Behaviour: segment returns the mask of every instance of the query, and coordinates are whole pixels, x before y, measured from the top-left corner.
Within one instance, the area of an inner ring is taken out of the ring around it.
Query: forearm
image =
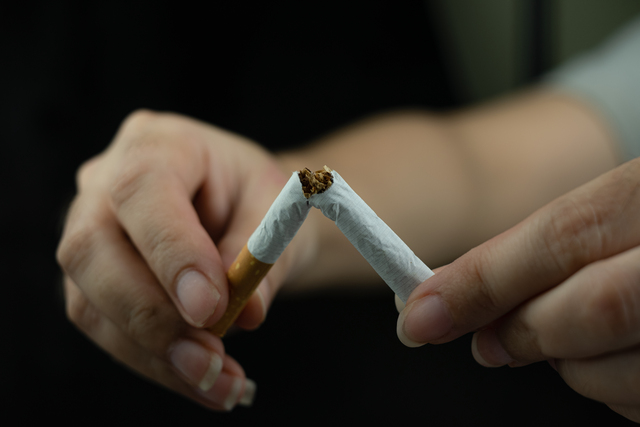
[[[454,114],[449,120],[452,135],[456,140],[463,141],[475,170],[473,180],[476,189],[481,195],[475,208],[473,231],[476,235],[475,242],[479,243],[512,226],[546,203],[605,172],[621,162],[618,146],[608,125],[591,107],[571,97],[543,88],[542,88]]]
[[[612,141],[602,123],[583,106],[565,97],[541,91],[514,97],[446,116],[419,112],[402,112],[374,117],[331,135],[299,151],[280,154],[284,169],[294,170],[304,166],[318,168],[325,164],[337,170],[390,227],[432,268],[448,262],[470,248],[509,227],[548,201],[611,168],[617,163]],[[313,253],[313,262],[306,265],[303,274],[294,274],[290,281],[293,288],[300,284],[306,288],[334,283],[355,285],[371,283],[377,276],[334,225],[314,211],[307,226],[315,228],[317,245]]]

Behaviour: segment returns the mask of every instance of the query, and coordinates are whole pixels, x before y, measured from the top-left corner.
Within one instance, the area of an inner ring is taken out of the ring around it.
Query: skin
[[[473,338],[472,351],[476,360],[486,367],[517,366],[548,360],[572,388],[590,398],[602,401],[617,412],[635,421],[640,420],[638,377],[639,370],[640,316],[640,228],[636,220],[640,211],[640,160],[636,159],[609,172],[546,205],[516,226],[468,252],[418,287],[410,297],[398,320],[398,334],[405,345],[416,346],[429,342],[436,344],[450,341],[468,332],[476,331]]]
[[[613,135],[595,112],[568,96],[540,88],[448,115],[436,115],[421,111],[402,111],[377,116],[343,129],[297,151],[271,154],[242,137],[180,115],[142,111],[128,117],[106,151],[79,168],[78,193],[70,210],[57,255],[65,274],[68,316],[87,336],[125,365],[155,381],[214,410],[231,409],[251,388],[240,365],[224,352],[223,342],[206,331],[223,313],[227,300],[226,271],[294,169],[319,169],[325,164],[336,170],[401,238],[432,267],[444,264],[469,251],[416,289],[398,319],[398,337],[409,346],[449,341],[476,330],[472,352],[484,366],[519,365],[550,359],[560,374],[575,391],[608,404],[617,412],[636,420],[640,394],[628,381],[620,381],[623,372],[638,372],[638,307],[637,244],[640,234],[632,220],[640,204],[632,198],[640,176],[639,162],[631,162],[612,170],[620,161]],[[243,330],[259,327],[278,289],[294,294],[340,282],[369,291],[380,287],[375,273],[331,222],[314,211],[256,292],[236,324]],[[205,281],[194,280],[193,270],[201,273]],[[220,371],[215,382],[203,381]]]
[[[205,330],[222,316],[227,300],[226,271],[286,181],[273,156],[241,137],[178,115],[139,111],[127,118],[107,150],[81,167],[77,175],[78,193],[70,209],[57,255],[64,270],[68,317],[97,344],[121,362],[145,376],[212,409],[223,410],[232,408],[248,390],[244,372],[238,363],[225,354],[222,341]],[[276,287],[292,269],[294,254],[299,258],[304,250],[295,252],[292,246],[262,283],[237,322],[239,326],[249,329],[257,327],[263,319]],[[198,272],[204,279],[199,287],[192,272]],[[186,288],[180,290],[180,278],[188,277]],[[211,376],[218,378],[211,388]]]

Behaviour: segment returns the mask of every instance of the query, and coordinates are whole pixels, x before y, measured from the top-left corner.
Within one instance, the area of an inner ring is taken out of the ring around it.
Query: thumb
[[[640,179],[640,160],[629,162],[563,196],[541,209],[513,228],[473,249],[427,280],[415,289],[398,319],[398,336],[403,343],[412,347],[428,343],[443,343],[488,325],[533,297],[559,284],[585,266],[595,261],[613,256],[640,244],[640,223],[635,220],[640,214],[640,199],[636,195]]]

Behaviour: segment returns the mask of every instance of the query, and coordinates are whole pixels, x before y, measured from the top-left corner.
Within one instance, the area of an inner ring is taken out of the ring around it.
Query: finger
[[[262,281],[247,303],[247,304],[236,320],[235,325],[246,330],[253,330],[257,328],[265,321],[268,309],[273,297],[273,292],[270,288],[269,279],[265,277]]]
[[[57,254],[60,264],[73,281],[81,288],[84,296],[102,313],[114,322],[121,330],[126,331],[132,339],[156,355],[163,355],[172,344],[181,336],[187,325],[182,319],[176,308],[151,271],[119,227],[112,216],[105,214],[104,201],[98,195],[87,193],[82,197],[77,198],[70,211],[67,226],[64,231]]]
[[[113,356],[120,362],[142,375],[209,408],[219,410],[229,410],[238,404],[250,407],[255,393],[255,383],[245,377],[244,372],[234,359],[224,354],[220,341],[204,330],[190,328],[181,343],[174,347],[167,357],[160,357],[150,352],[133,341],[105,316],[97,310],[74,284],[68,278],[65,282],[65,290],[69,317],[77,327],[90,337],[96,344]],[[211,371],[210,359],[217,360],[216,371]]]
[[[586,358],[630,347],[640,342],[640,246],[605,260],[590,264],[558,286],[535,298],[501,320],[497,327],[475,333],[476,347],[474,353],[478,362],[486,366],[496,366],[516,362],[520,364],[555,358]]]
[[[135,246],[169,295],[184,318],[191,324],[199,327],[211,325],[222,316],[224,310],[215,310],[219,303],[223,309],[226,305],[226,275],[218,252],[208,234],[201,224],[192,202],[192,198],[205,179],[208,167],[205,141],[199,138],[194,124],[178,123],[174,120],[149,118],[144,115],[144,119],[130,120],[125,127],[135,129],[130,131],[124,131],[114,150],[118,155],[114,157],[119,163],[114,182],[109,189],[113,206],[117,217]]]
[[[397,313],[401,313],[404,309],[406,305],[405,304],[396,293],[394,296],[394,301],[396,309],[399,312]]]
[[[286,183],[288,178],[273,163],[262,160],[245,178],[243,190],[238,199],[234,214],[224,234],[217,245],[226,268],[230,266],[249,238],[261,222],[271,205]],[[292,250],[296,243],[292,241],[274,265],[251,297],[240,315],[236,321],[236,325],[244,329],[255,329],[265,320],[268,309],[277,291],[295,262],[292,258],[297,255]],[[297,235],[294,240],[299,239]]]
[[[625,405],[609,404],[609,408],[628,419],[635,422],[640,422],[640,406],[636,405]]]
[[[394,301],[396,309],[400,314],[403,311],[406,306],[406,304],[398,297],[399,296],[394,294]],[[432,270],[434,274],[437,273],[448,265],[449,264],[438,267]]]
[[[562,359],[556,360],[556,369],[568,385],[579,393],[589,398],[610,404],[628,406],[637,405],[640,400],[640,348],[635,348],[620,352],[587,359]]]
[[[419,345],[427,342],[438,343],[449,341],[492,322],[532,297],[558,284],[589,263],[617,254],[640,243],[640,222],[635,220],[640,214],[640,199],[635,194],[640,181],[640,158],[625,164],[549,204],[515,227],[472,250],[426,281],[413,292],[398,320],[398,335],[408,345]],[[620,234],[621,223],[626,231]]]

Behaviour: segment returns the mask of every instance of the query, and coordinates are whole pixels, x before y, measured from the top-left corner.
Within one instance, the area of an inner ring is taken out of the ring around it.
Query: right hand
[[[226,271],[264,215],[288,178],[271,155],[256,145],[236,135],[179,115],[141,111],[132,114],[123,124],[110,146],[102,153],[84,164],[77,174],[78,193],[71,206],[57,253],[58,260],[63,269],[68,316],[88,337],[118,360],[143,375],[212,409],[229,410],[239,403],[250,404],[254,384],[246,378],[240,365],[225,353],[222,341],[207,331],[224,313],[228,300]],[[308,234],[304,246],[295,239],[260,285],[235,325],[253,330],[263,321],[273,296],[293,266],[310,257],[315,249]],[[301,234],[313,232],[307,227],[303,227]]]
[[[547,360],[569,386],[582,395],[603,402],[616,412],[636,422],[640,422],[640,270],[640,157],[618,167],[581,186],[541,208],[516,226],[471,250],[438,272],[415,289],[398,319],[398,337],[407,345],[413,347],[429,342],[435,344],[448,342],[470,332],[475,332],[472,342],[472,353],[477,362],[487,367],[511,366],[516,367]]]

